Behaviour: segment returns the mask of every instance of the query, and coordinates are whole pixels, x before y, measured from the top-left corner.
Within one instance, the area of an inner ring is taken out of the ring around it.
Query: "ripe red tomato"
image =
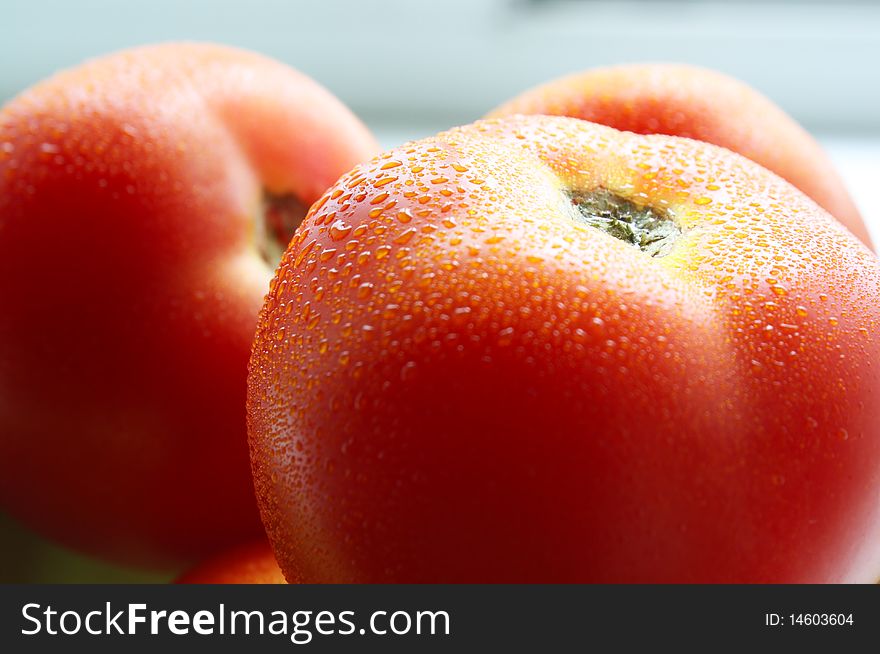
[[[196,566],[178,578],[176,583],[183,584],[283,584],[287,583],[279,567],[269,544],[263,540],[236,547],[214,556]]]
[[[297,206],[307,207],[346,169],[376,153],[377,146],[362,124],[325,89],[284,65],[251,53],[212,45],[174,44],[125,51],[62,73],[21,94],[0,111],[0,506],[30,527],[81,551],[126,563],[171,567],[261,534],[248,463],[245,420],[246,366],[258,311],[279,255],[298,221]]]
[[[258,499],[281,569],[300,572],[305,582],[804,582],[875,581],[880,569],[880,265],[876,257],[812,201],[784,180],[739,155],[706,143],[668,136],[641,136],[566,117],[523,116],[473,124],[393,150],[348,173],[316,203],[282,259],[261,314],[248,377],[249,436]]]

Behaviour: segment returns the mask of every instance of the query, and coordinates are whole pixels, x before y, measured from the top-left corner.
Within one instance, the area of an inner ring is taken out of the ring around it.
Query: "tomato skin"
[[[199,564],[179,577],[175,583],[182,584],[283,584],[287,583],[276,561],[270,546],[264,539],[238,546],[214,556]]]
[[[286,66],[253,53],[207,44],[167,44],[121,52],[62,73],[18,96],[0,112],[0,489],[2,508],[39,532],[86,553],[129,564],[172,569],[214,550],[262,534],[248,465],[244,408],[246,364],[258,311],[274,266],[262,260],[255,242],[262,193],[294,194],[308,207],[337,176],[378,149],[362,124],[322,87]]]
[[[574,117],[641,134],[662,134],[692,138],[724,147],[749,158],[788,180],[835,217],[868,246],[872,247],[870,236],[856,205],[823,149],[805,130],[773,102],[746,84],[719,72],[689,65],[661,63],[635,63],[599,68],[569,75],[535,87],[504,103],[489,114],[492,118],[515,114],[542,114]]]
[[[878,575],[880,451],[878,261],[863,245],[794,187],[743,157],[704,143],[667,136],[640,136],[569,118],[522,116],[473,124],[393,150],[347,174],[315,205],[286,252],[262,310],[250,365],[248,404],[249,438],[258,501],[280,565],[310,582],[795,582],[874,581]],[[670,211],[683,230],[668,256],[656,258],[578,221],[566,192],[599,188]]]

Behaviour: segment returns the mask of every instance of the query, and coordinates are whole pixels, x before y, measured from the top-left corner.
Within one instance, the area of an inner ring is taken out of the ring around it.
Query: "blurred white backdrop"
[[[605,64],[652,60],[686,62],[715,68],[746,81],[776,101],[826,145],[864,213],[875,238],[880,243],[880,198],[875,188],[880,177],[880,5],[871,0],[653,0],[613,2],[609,0],[323,0],[315,2],[267,0],[0,0],[0,102],[42,78],[90,57],[133,45],[170,40],[210,40],[250,48],[284,61],[319,80],[359,114],[387,147],[476,119],[502,101],[537,83],[574,71]]]

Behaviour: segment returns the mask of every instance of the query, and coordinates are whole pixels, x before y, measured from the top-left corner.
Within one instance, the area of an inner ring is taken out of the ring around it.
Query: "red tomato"
[[[723,148],[679,137],[637,135],[566,117],[522,116],[470,125],[390,151],[344,176],[313,208],[282,259],[261,314],[248,377],[249,436],[258,500],[282,571],[299,571],[306,582],[806,582],[875,581],[880,574],[880,264],[875,256],[805,195],[766,169]]]
[[[35,530],[85,552],[128,563],[170,567],[261,534],[248,465],[245,422],[246,366],[258,310],[279,254],[297,221],[296,204],[308,206],[343,172],[378,149],[362,124],[321,86],[281,64],[248,52],[210,45],[173,44],[126,51],[60,74],[15,98],[0,114],[0,505]]]
[[[283,584],[287,583],[277,563],[268,542],[262,540],[239,546],[208,559],[179,577],[176,583],[183,584]]]

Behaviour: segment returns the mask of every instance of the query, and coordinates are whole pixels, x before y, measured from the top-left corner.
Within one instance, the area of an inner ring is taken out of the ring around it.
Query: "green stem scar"
[[[261,206],[261,215],[257,218],[256,245],[261,256],[273,269],[277,266],[293,235],[305,217],[308,209],[299,199],[292,194],[274,194],[264,190]]]
[[[682,232],[667,210],[647,205],[638,204],[606,189],[599,188],[588,191],[569,191],[568,195],[575,210],[574,220],[600,230],[633,246],[652,257],[661,257],[667,255]]]

